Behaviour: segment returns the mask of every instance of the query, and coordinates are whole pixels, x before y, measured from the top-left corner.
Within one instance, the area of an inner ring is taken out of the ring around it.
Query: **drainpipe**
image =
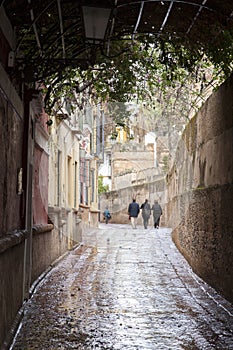
[[[24,203],[22,223],[24,227],[28,233],[28,235],[25,241],[24,252],[24,260],[23,283],[23,301],[29,299],[29,292],[31,283],[32,263],[32,234],[33,214],[32,205],[33,183],[33,164],[34,142],[34,121],[31,115],[30,110],[30,103],[33,97],[32,93],[28,89],[25,93],[24,106],[24,133],[23,156],[23,161],[24,175],[23,179],[24,199]]]

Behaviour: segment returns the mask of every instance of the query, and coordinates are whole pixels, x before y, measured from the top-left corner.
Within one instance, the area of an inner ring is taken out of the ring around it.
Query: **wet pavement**
[[[171,230],[165,228],[145,230],[141,227],[136,230],[131,229],[128,225],[102,225],[99,230],[93,231],[84,235],[82,244],[75,250],[71,252],[47,274],[46,278],[38,285],[32,297],[25,306],[25,313],[17,335],[11,348],[13,350],[40,349],[44,350],[75,349],[142,350],[146,349],[155,350],[188,350],[233,349],[233,306],[219,295],[210,287],[194,274],[187,263],[177,250],[171,240]]]

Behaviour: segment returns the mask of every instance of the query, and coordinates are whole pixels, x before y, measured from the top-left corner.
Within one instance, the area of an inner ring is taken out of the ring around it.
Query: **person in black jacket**
[[[134,200],[129,204],[128,210],[128,214],[130,218],[132,227],[134,228],[132,229],[136,229],[137,222],[137,218],[140,211],[140,209],[139,205],[136,201],[136,199],[132,199]]]

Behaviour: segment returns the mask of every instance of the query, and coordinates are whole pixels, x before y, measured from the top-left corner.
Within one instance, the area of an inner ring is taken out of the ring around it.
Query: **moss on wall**
[[[233,193],[233,76],[231,76],[207,101],[198,114],[194,117],[186,128],[177,149],[176,159],[170,172],[167,176],[167,222],[173,227],[173,239],[178,248],[188,261],[195,272],[224,296],[233,302],[233,259],[232,255],[233,245],[233,221],[232,217]]]

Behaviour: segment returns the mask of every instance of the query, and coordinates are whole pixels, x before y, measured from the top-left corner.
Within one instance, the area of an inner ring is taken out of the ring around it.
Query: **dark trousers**
[[[155,228],[159,227],[160,220],[160,216],[159,218],[154,218],[154,226]],[[156,219],[157,219],[157,220],[156,221]]]
[[[143,220],[144,228],[147,229],[149,218],[150,217],[144,217]]]

